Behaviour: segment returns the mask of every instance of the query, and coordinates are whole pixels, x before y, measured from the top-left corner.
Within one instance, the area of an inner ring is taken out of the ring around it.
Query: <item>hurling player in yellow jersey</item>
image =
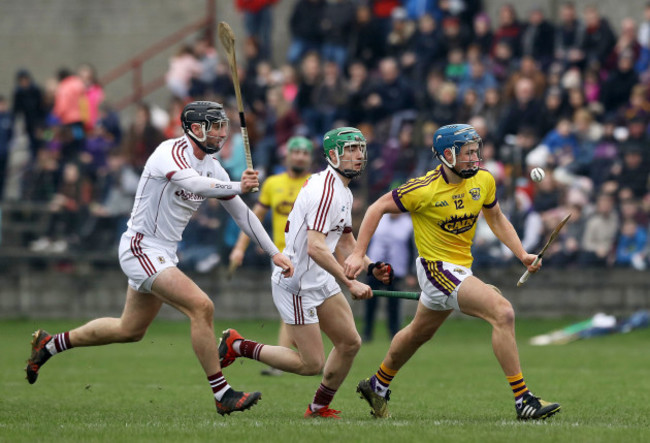
[[[272,240],[281,252],[285,249],[285,237],[284,232],[287,219],[295,201],[305,181],[309,177],[312,160],[313,143],[305,137],[296,136],[289,139],[287,143],[286,172],[270,176],[263,183],[260,192],[260,197],[253,209],[254,214],[262,221],[270,210],[272,217]],[[250,242],[250,238],[242,231],[229,257],[232,270],[242,265],[246,249]],[[293,347],[284,322],[281,322],[278,339],[278,345],[289,348]],[[283,371],[271,367],[261,370],[262,375],[281,375]]]
[[[522,374],[515,336],[514,309],[495,287],[484,283],[472,274],[471,267],[473,259],[470,250],[478,216],[482,211],[492,231],[521,261],[530,272],[536,272],[540,265],[533,266],[536,255],[526,252],[512,225],[501,211],[495,195],[495,180],[489,172],[479,168],[481,139],[472,126],[463,124],[443,126],[434,133],[433,150],[441,164],[424,176],[411,180],[380,198],[368,208],[360,228],[356,248],[344,263],[348,278],[356,277],[363,268],[363,259],[370,240],[384,213],[410,212],[413,221],[415,241],[419,254],[416,265],[421,294],[414,320],[395,336],[379,369],[372,377],[359,382],[357,390],[370,405],[375,417],[388,417],[389,385],[396,374],[422,344],[430,340],[453,310],[484,319],[492,325],[492,348],[514,394],[517,417],[521,419],[541,419],[552,415],[560,410],[560,404],[547,402],[535,396],[528,390]]]

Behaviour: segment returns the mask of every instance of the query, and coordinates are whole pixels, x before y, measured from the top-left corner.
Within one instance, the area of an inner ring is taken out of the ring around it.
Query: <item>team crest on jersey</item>
[[[473,188],[469,190],[469,192],[473,200],[479,200],[481,196],[480,193],[480,188],[476,187],[478,188]]]
[[[470,230],[474,225],[478,217],[478,214],[464,214],[461,216],[454,215],[445,220],[440,223],[440,227],[445,231],[454,234],[460,234]]]
[[[162,256],[158,256],[157,258],[160,264],[164,264],[166,262],[164,257]]]
[[[448,202],[446,201],[438,201],[434,203],[434,207],[445,207],[449,206]]]

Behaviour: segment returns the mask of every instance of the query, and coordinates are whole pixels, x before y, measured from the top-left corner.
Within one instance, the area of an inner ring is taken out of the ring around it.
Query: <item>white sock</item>
[[[58,351],[57,350],[55,344],[55,339],[51,340],[45,345],[45,347],[50,354],[53,355],[57,354]]]
[[[225,392],[232,388],[227,383],[226,386],[214,394],[216,400],[221,401]]]
[[[376,393],[382,397],[385,397],[387,392],[389,388],[382,385],[383,384],[377,383],[376,382],[375,391]]]
[[[233,344],[233,350],[240,356],[241,356],[241,352],[240,347],[243,340],[236,340]]]

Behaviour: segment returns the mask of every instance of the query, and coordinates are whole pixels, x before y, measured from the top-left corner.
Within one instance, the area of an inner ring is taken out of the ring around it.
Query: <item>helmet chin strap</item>
[[[358,171],[351,169],[341,169],[341,164],[342,162],[339,157],[337,152],[336,155],[337,161],[335,165],[328,156],[327,161],[333,168],[335,170],[345,177],[351,179],[355,178],[361,174],[364,168],[363,168]]]
[[[201,127],[203,132],[203,136],[199,137],[191,131],[187,131],[187,133],[195,142],[200,149],[204,152],[208,154],[215,154],[220,151],[222,146],[216,147],[209,147],[205,143],[208,138],[207,132],[206,130],[205,123],[201,123]]]
[[[439,160],[444,164],[454,173],[458,176],[464,179],[472,177],[478,173],[479,168],[467,169],[461,170],[459,173],[455,168],[457,162],[456,157],[454,150],[451,150],[453,160],[453,164],[450,164],[442,155],[438,156]]]

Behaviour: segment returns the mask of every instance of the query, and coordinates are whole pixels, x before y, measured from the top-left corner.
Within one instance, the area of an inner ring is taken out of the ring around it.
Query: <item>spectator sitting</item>
[[[32,251],[37,252],[44,251],[58,253],[65,252],[70,245],[78,246],[80,239],[79,235],[81,226],[87,215],[87,207],[92,193],[89,182],[83,180],[78,166],[73,163],[66,163],[63,169],[62,182],[49,204],[49,209],[51,216],[47,230],[46,235],[33,242],[30,247]]]
[[[622,147],[623,157],[622,162],[616,163],[611,170],[611,174],[609,178],[614,180],[618,185],[618,189],[628,188],[632,191],[635,198],[640,198],[648,192],[648,172],[643,163],[643,147],[633,142],[628,142]]]
[[[644,252],[647,245],[647,231],[633,219],[624,219],[617,241],[615,264],[621,267],[632,267],[638,270],[645,270],[646,266]]]
[[[618,217],[615,210],[614,197],[610,194],[601,194],[597,197],[596,212],[587,218],[584,231],[581,242],[578,260],[579,264],[585,266],[603,267],[607,266],[610,260],[619,226]]]
[[[127,159],[115,149],[108,154],[106,166],[98,171],[95,183],[95,199],[89,206],[89,216],[84,222],[80,230],[81,246],[88,250],[105,251],[117,245],[130,215],[139,180],[139,176],[134,168],[127,163]]]
[[[572,159],[576,158],[578,150],[578,141],[573,131],[573,125],[570,118],[564,117],[558,121],[556,128],[549,132],[540,144],[545,145],[550,155],[551,164],[558,165],[562,165],[568,157]]]
[[[480,60],[471,61],[469,68],[465,73],[458,86],[459,88],[458,94],[460,100],[462,100],[467,90],[471,89],[476,92],[480,101],[483,102],[485,97],[485,91],[488,89],[496,89],[498,84],[494,76],[490,72],[486,70],[485,64]]]

